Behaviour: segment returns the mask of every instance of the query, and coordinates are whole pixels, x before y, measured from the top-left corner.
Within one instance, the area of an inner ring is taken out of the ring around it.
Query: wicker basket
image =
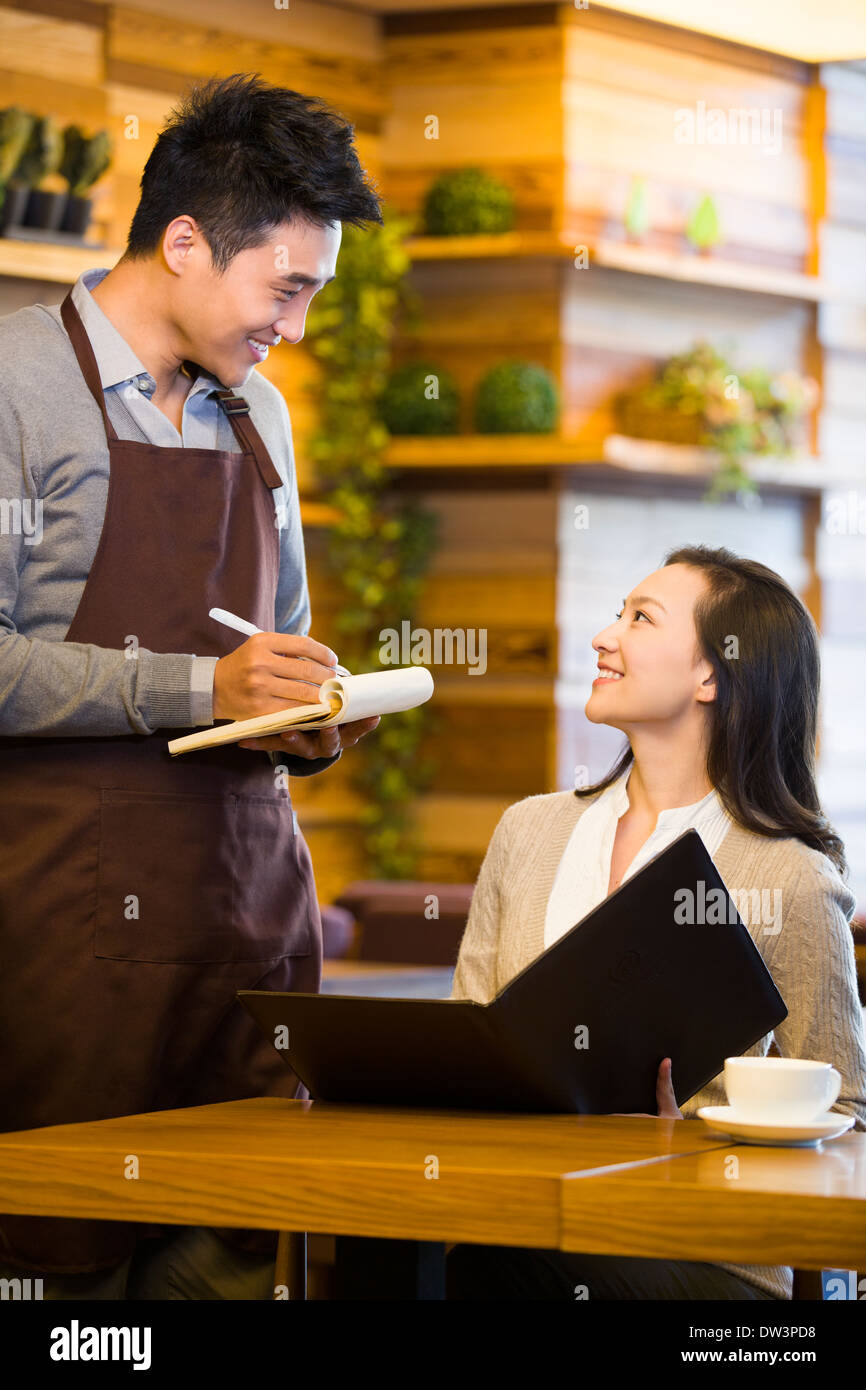
[[[705,442],[707,427],[702,415],[650,408],[625,395],[614,398],[613,412],[618,432],[631,437],[678,444],[699,445]]]

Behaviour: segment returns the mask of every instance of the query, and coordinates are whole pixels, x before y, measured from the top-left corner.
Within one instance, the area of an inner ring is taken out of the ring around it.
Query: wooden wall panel
[[[442,31],[386,38],[386,74],[391,108],[383,126],[384,158],[383,179],[388,199],[405,212],[419,212],[424,193],[438,172],[475,163],[504,179],[515,191],[518,227],[550,230],[557,224],[561,180],[558,173],[562,154],[562,128],[560,106],[562,29],[548,24],[509,28],[506,16],[496,28],[447,29],[448,20],[443,20]],[[431,115],[438,119],[438,138],[425,137]]]
[[[4,6],[0,10],[0,34],[2,38],[3,100],[4,106],[16,100],[5,82],[6,74],[26,75],[40,82],[78,88],[76,99],[79,104],[87,99],[81,88],[98,89],[104,77],[103,44],[103,27],[100,14],[97,22],[79,22],[74,18],[64,19]],[[42,95],[57,99],[57,94],[50,90]],[[94,6],[90,13],[96,16],[97,12]]]
[[[231,33],[129,6],[111,6],[108,37],[109,76],[116,80],[130,80],[126,74],[150,70],[152,86],[160,82],[181,88],[190,80],[239,72],[259,72],[267,81],[321,96],[369,128],[377,127],[384,108],[379,65],[366,58],[328,52],[327,33],[334,14],[330,7],[322,11],[321,50],[300,48],[285,42],[285,27],[275,28],[273,43],[235,31]]]
[[[809,250],[808,167],[803,148],[804,87],[799,66],[788,77],[743,68],[723,43],[711,54],[668,47],[666,31],[656,31],[652,38],[637,36],[610,17],[610,28],[587,27],[576,14],[566,26],[563,91],[566,225],[590,236],[621,227],[631,178],[637,174],[647,178],[652,224],[648,242],[674,248],[683,244],[683,225],[702,192],[712,191],[720,213],[726,255],[801,270]],[[762,131],[770,143],[755,145],[732,132],[729,143],[679,143],[675,137],[678,110],[697,111],[705,111],[764,112]]]

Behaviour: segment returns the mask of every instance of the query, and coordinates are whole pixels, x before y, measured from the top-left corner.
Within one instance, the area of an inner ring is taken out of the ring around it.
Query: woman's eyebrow
[[[642,595],[638,595],[629,600],[623,599],[624,607],[629,601],[634,606],[649,604],[654,604],[660,608],[663,613],[667,611],[660,601],[650,596]]]

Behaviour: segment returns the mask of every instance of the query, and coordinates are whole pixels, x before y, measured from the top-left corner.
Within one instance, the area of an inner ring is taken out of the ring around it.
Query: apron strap
[[[77,359],[86,383],[102,413],[107,437],[110,441],[119,439],[108,415],[96,360],[88,337],[85,331],[70,290],[61,305],[61,316],[75,351]]]
[[[214,392],[227,415],[237,440],[245,450],[254,454],[259,471],[265,484],[272,489],[280,488],[284,483],[260,435],[251,418],[249,405],[245,398],[237,395],[230,389],[215,390]]]

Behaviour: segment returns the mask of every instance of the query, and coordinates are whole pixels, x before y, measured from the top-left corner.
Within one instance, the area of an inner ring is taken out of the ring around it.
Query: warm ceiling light
[[[696,31],[811,62],[865,59],[866,55],[866,0],[723,0],[624,0],[608,3],[591,0],[593,7],[614,10]]]

